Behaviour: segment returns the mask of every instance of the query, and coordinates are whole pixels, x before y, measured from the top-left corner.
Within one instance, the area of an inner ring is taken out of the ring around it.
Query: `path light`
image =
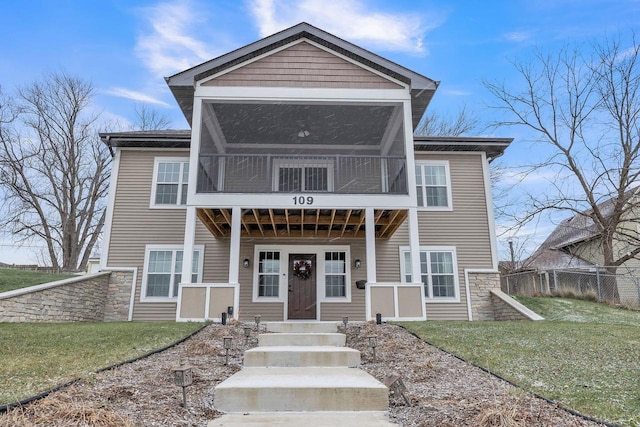
[[[251,333],[252,328],[250,327],[244,327],[245,345],[246,347],[248,344],[248,343]]]
[[[231,349],[232,341],[233,338],[230,336],[226,336],[224,337],[223,338],[223,344],[224,348],[226,351],[225,361],[225,365],[228,365],[229,351]]]
[[[182,360],[179,367],[173,369],[174,381],[175,385],[182,387],[183,399],[183,407],[187,407],[186,387],[192,385],[192,367],[185,365]]]
[[[342,321],[344,326],[344,331],[346,335],[348,322],[348,317],[344,316],[346,317],[343,317]]]
[[[256,331],[260,332],[259,331],[260,322],[261,318],[261,315],[256,315],[254,319],[256,324]]]
[[[400,374],[396,372],[393,372],[383,379],[383,383],[395,394],[400,394],[403,398],[407,406],[413,406],[409,400],[406,396],[405,393],[407,390],[401,378]]]
[[[373,356],[373,363],[376,363],[376,354],[377,340],[377,336],[369,336],[368,339],[369,346],[372,348]]]

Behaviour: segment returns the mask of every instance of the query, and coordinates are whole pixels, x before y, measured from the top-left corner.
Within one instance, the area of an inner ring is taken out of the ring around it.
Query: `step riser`
[[[332,333],[309,334],[299,333],[274,333],[272,334],[260,334],[258,337],[259,346],[336,346],[341,347],[345,345],[346,341],[346,337],[344,334]]]
[[[261,412],[284,411],[384,411],[388,409],[388,401],[387,390],[379,388],[374,389],[360,388],[332,388],[296,387],[294,388],[250,388],[216,389],[214,396],[214,405],[217,410],[228,412]]]
[[[270,332],[289,333],[335,333],[338,331],[337,322],[266,322],[266,330]]]
[[[244,362],[244,366],[249,367],[321,367],[325,366],[330,367],[356,367],[360,366],[360,354],[357,350],[350,351],[332,352],[328,351],[324,352],[312,352],[287,350],[279,351],[262,351],[258,349],[254,349],[249,351],[245,352]]]

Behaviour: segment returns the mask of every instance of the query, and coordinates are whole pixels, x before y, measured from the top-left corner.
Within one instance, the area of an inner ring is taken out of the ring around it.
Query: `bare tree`
[[[84,80],[61,73],[53,73],[17,91],[15,99],[4,97],[0,108],[0,183],[5,195],[1,223],[19,239],[26,241],[39,241],[46,245],[47,255],[53,267],[69,271],[75,271],[84,267],[101,231],[105,217],[104,206],[111,158],[106,149],[99,141],[95,127],[97,116],[91,113],[90,104],[93,93],[92,85]]]
[[[134,125],[134,129],[143,131],[148,130],[160,130],[167,129],[171,126],[171,121],[168,117],[157,110],[150,107],[146,104],[142,104],[134,106],[137,121]]]
[[[472,132],[478,131],[480,121],[478,117],[470,111],[464,106],[455,117],[445,117],[436,112],[428,112],[415,131],[416,135],[429,136],[459,136],[466,135]]]
[[[583,217],[582,226],[589,227],[599,236],[603,261],[611,273],[615,273],[616,267],[640,254],[640,238],[635,227],[626,227],[624,222],[637,221],[638,204],[633,190],[638,185],[640,138],[640,48],[633,37],[628,48],[624,48],[621,40],[609,40],[589,46],[585,45],[564,49],[552,54],[537,53],[531,60],[513,63],[524,84],[524,89],[517,91],[495,82],[483,82],[498,101],[495,107],[505,111],[509,118],[496,124],[511,126],[523,126],[532,130],[536,140],[536,153],[549,153],[541,162],[527,165],[526,173],[552,173],[544,192],[529,195],[529,206],[517,206],[524,213],[518,217],[520,225],[537,217],[540,213],[550,210],[561,210]],[[628,242],[628,251],[616,251],[616,242]]]

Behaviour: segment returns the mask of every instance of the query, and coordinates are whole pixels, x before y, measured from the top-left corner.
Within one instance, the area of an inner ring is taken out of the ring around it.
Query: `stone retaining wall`
[[[86,321],[127,321],[129,311],[131,288],[136,270],[123,270],[102,272],[29,287],[3,293],[0,293],[0,322],[63,322]]]
[[[110,272],[77,277],[7,292],[0,294],[0,322],[60,322],[83,321],[102,321],[104,317],[104,308],[107,295]]]
[[[491,299],[493,303],[495,316],[495,320],[505,321],[524,320],[530,320],[528,317],[516,310],[511,306],[495,295],[491,294]]]

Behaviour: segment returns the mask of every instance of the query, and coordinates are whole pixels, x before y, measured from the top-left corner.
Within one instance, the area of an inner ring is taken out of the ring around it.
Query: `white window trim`
[[[157,180],[159,163],[190,163],[189,157],[156,157],[154,160],[150,205],[150,209],[186,209],[187,205],[186,200],[184,204],[156,204]],[[178,184],[178,199],[179,201],[182,193],[182,186],[184,183],[182,180],[182,170],[180,176],[180,180]],[[187,197],[188,199],[189,188],[187,191]]]
[[[176,251],[183,250],[184,246],[182,245],[174,245],[152,244],[145,246],[145,253],[140,298],[140,302],[177,302],[178,298],[176,297],[157,297],[159,296],[149,297],[146,296],[148,271],[149,256],[151,251]],[[194,251],[199,252],[198,263],[198,281],[201,282],[203,277],[204,253],[204,245],[194,245]],[[170,284],[169,295],[173,295],[173,289]],[[172,269],[175,264],[172,259]]]
[[[449,163],[448,160],[415,160],[415,166],[444,166],[445,169],[447,193],[447,206],[423,206],[417,205],[417,193],[416,196],[416,203],[418,210],[425,211],[453,211],[452,192],[452,187]],[[422,181],[423,183],[419,186],[421,191],[425,186],[424,182],[425,178],[423,174]],[[426,196],[423,192],[423,202],[426,203]],[[417,180],[416,182],[416,187],[418,187]]]
[[[322,303],[351,303],[351,258],[349,245],[314,246],[306,245],[254,245],[253,268],[253,295],[252,302],[280,302],[284,303],[285,319],[287,313],[289,268],[288,261],[290,253],[309,253],[316,254],[316,265],[314,268],[316,275],[316,295],[318,306]],[[259,259],[259,252],[264,251],[280,252],[280,270],[279,297],[259,297],[258,293],[259,279],[258,281]],[[345,252],[345,297],[326,297],[325,262],[325,252]]]
[[[420,252],[451,252],[452,254],[453,269],[454,273],[454,297],[452,298],[433,297],[433,293],[432,284],[430,283],[431,288],[429,293],[430,297],[424,296],[426,303],[460,303],[460,293],[459,274],[457,262],[457,252],[455,246],[420,246]],[[410,246],[400,246],[399,248],[401,283],[408,283],[406,280],[406,276],[411,274],[411,272],[407,272],[404,260],[404,253],[410,251]],[[431,268],[430,259],[428,256],[428,275],[431,276]],[[413,283],[419,283],[420,281],[416,282],[414,279]]]
[[[273,168],[273,191],[280,192],[279,188],[279,171],[281,168],[310,167],[327,167],[327,191],[317,191],[301,190],[300,193],[328,193],[333,192],[334,184],[334,165],[333,161],[329,160],[298,159],[297,159],[274,159]]]

